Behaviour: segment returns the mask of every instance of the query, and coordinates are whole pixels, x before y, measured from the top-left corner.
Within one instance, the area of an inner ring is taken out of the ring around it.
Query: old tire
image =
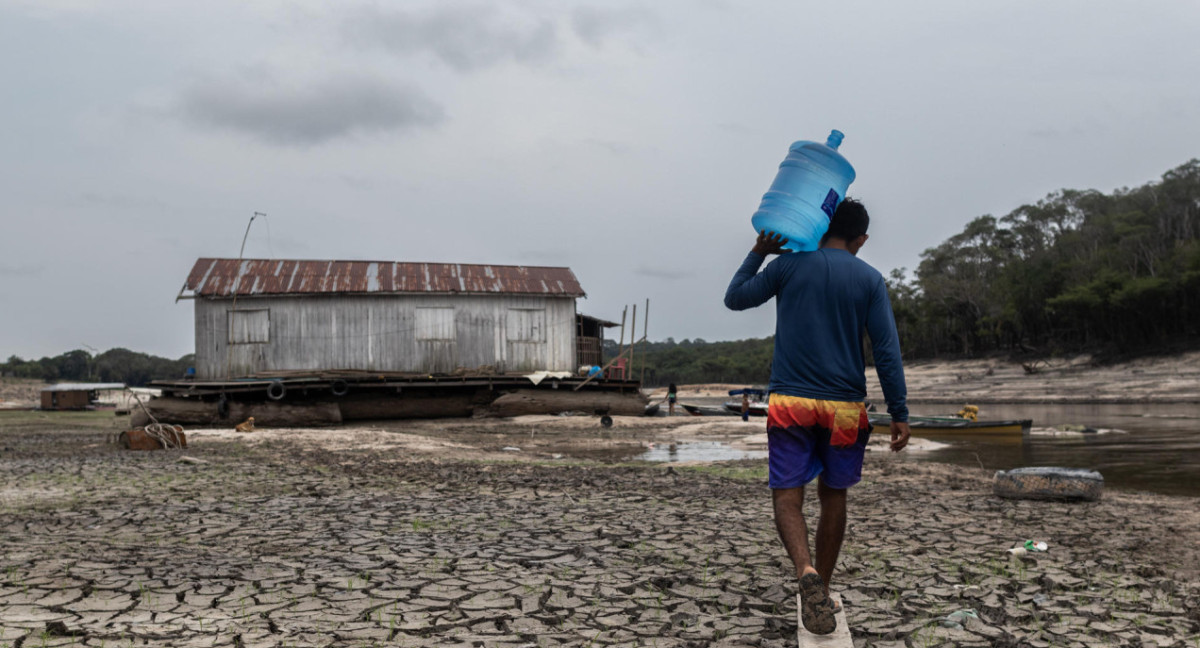
[[[332,382],[330,388],[333,395],[338,397],[346,395],[349,390],[349,385],[345,380],[337,379]]]
[[[278,401],[283,399],[286,394],[286,387],[282,381],[272,381],[267,388],[266,392],[268,397],[272,400]]]

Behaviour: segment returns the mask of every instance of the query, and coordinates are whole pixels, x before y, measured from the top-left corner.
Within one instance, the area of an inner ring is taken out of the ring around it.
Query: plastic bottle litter
[[[1024,548],[1030,552],[1044,552],[1048,550],[1048,546],[1047,543],[1033,540],[1027,540],[1024,544]]]
[[[978,615],[974,609],[964,609],[952,613],[943,618],[939,623],[944,627],[963,630],[964,626],[972,620],[979,620]]]
[[[789,240],[785,249],[796,251],[816,250],[837,207],[845,197],[848,186],[854,181],[857,172],[837,150],[844,137],[840,131],[833,130],[824,144],[811,141],[797,141],[791,145],[788,155],[780,165],[777,175],[752,218],[752,224],[756,231],[776,232]]]
[[[1014,557],[1020,557],[1025,556],[1028,552],[1027,548],[1023,547],[1016,547],[1008,549],[1007,553]]]

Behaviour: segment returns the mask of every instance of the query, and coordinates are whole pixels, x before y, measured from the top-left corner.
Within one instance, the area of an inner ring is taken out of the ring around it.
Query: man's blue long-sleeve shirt
[[[861,337],[865,328],[871,341],[876,369],[892,419],[907,422],[906,389],[898,337],[885,283],[882,274],[844,249],[822,248],[815,251],[783,254],[758,272],[765,258],[752,251],[733,277],[725,295],[725,305],[732,310],[746,310],[776,298],[777,317],[770,392],[824,400],[861,401],[866,398],[865,364]]]

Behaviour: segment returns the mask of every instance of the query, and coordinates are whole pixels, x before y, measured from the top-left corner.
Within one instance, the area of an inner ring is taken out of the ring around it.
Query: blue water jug
[[[830,220],[856,175],[852,166],[837,150],[845,135],[833,129],[825,144],[809,141],[799,141],[792,144],[788,155],[780,165],[776,178],[763,198],[759,208],[752,217],[752,224],[756,232],[764,230],[778,233],[789,240],[785,248],[795,251],[814,251],[828,228]]]

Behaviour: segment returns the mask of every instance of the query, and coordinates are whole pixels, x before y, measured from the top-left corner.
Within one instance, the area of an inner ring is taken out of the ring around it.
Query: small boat
[[[680,403],[680,405],[685,411],[694,416],[732,416],[734,415],[723,407],[703,406],[692,405]]]
[[[1032,420],[972,420],[955,416],[930,417],[926,416],[910,416],[908,422],[913,435],[961,435],[965,436],[984,435],[1008,436],[1028,434],[1032,426]],[[886,415],[868,414],[869,420],[876,432],[883,432],[890,428],[891,418]]]
[[[744,388],[746,389],[729,390],[728,394],[731,396],[740,396],[745,395],[749,396],[749,401],[748,413],[752,416],[767,416],[769,408],[767,400],[767,391],[755,388]],[[737,399],[725,402],[724,406],[727,411],[741,416],[742,410],[742,399]]]

